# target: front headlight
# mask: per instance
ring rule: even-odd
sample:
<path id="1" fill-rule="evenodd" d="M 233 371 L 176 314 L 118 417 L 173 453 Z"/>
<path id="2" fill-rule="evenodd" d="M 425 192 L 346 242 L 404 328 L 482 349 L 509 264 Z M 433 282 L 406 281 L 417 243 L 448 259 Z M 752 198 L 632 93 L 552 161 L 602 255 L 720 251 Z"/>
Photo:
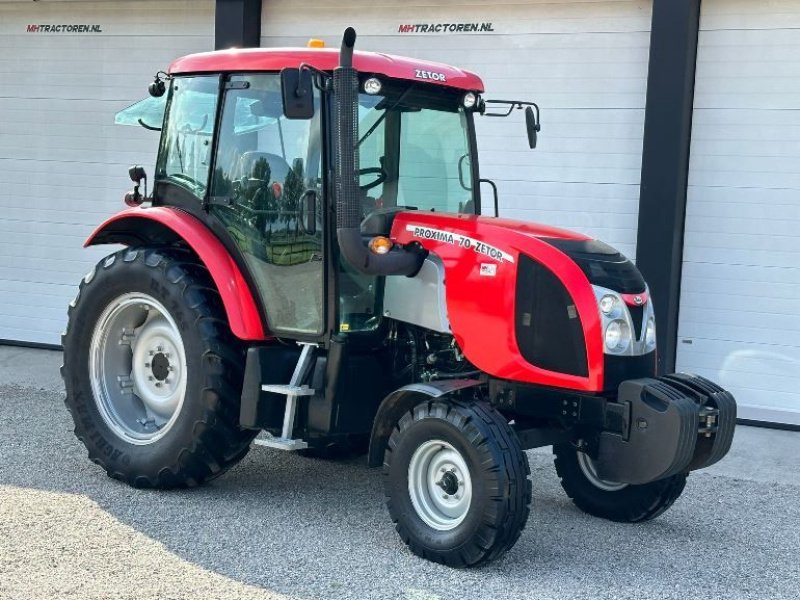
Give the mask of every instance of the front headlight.
<path id="1" fill-rule="evenodd" d="M 628 353 L 633 343 L 633 331 L 630 314 L 621 295 L 613 290 L 597 286 L 593 286 L 598 305 L 601 321 L 604 349 L 604 353 L 618 355 Z"/>
<path id="2" fill-rule="evenodd" d="M 615 319 L 606 326 L 604 339 L 607 350 L 613 353 L 621 353 L 626 351 L 631 342 L 631 331 L 629 326 L 623 319 Z"/>
<path id="3" fill-rule="evenodd" d="M 618 296 L 611 294 L 604 294 L 599 301 L 599 307 L 604 316 L 611 318 L 616 318 L 620 316 L 622 305 L 622 301 Z"/>

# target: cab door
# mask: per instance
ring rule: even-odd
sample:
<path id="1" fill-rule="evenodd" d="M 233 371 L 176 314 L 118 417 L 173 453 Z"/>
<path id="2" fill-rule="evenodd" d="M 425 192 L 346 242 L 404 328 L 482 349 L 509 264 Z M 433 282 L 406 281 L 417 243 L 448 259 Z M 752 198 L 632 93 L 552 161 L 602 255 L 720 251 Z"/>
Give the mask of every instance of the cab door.
<path id="1" fill-rule="evenodd" d="M 325 332 L 325 274 L 322 217 L 322 150 L 319 99 L 315 98 L 315 116 L 308 120 L 289 120 L 283 115 L 280 78 L 276 72 L 229 76 L 223 96 L 211 188 L 211 213 L 221 221 L 242 253 L 265 306 L 270 332 L 292 338 L 318 337 Z"/>

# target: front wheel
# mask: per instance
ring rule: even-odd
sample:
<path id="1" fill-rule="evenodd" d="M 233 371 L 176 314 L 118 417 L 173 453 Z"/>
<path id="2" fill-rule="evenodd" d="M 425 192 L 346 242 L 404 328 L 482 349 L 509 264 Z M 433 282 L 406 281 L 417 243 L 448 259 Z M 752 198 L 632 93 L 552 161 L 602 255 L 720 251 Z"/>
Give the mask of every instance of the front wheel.
<path id="1" fill-rule="evenodd" d="M 579 450 L 572 443 L 554 445 L 555 465 L 562 487 L 578 508 L 591 515 L 613 521 L 634 523 L 654 519 L 671 507 L 681 494 L 686 484 L 687 474 L 680 474 L 643 485 L 632 485 L 603 479 L 598 476 L 594 461 L 589 455 Z"/>
<path id="2" fill-rule="evenodd" d="M 414 553 L 424 558 L 454 567 L 474 566 L 497 558 L 514 545 L 527 521 L 531 500 L 530 469 L 517 437 L 505 418 L 488 404 L 481 402 L 463 402 L 452 398 L 421 403 L 401 418 L 390 438 L 384 460 L 384 486 L 389 512 L 402 539 Z"/>

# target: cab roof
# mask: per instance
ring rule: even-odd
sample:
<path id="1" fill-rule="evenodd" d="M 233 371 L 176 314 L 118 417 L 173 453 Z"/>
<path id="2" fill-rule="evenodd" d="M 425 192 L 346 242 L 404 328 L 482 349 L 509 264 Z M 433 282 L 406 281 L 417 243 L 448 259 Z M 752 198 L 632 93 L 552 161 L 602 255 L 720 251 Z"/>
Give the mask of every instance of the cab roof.
<path id="1" fill-rule="evenodd" d="M 324 71 L 331 71 L 338 65 L 339 53 L 336 49 L 316 48 L 259 48 L 255 49 L 234 49 L 188 55 L 174 61 L 169 68 L 170 74 L 264 71 L 279 71 L 284 68 L 296 68 L 304 63 Z M 474 73 L 444 64 L 410 58 L 363 51 L 354 51 L 353 66 L 361 72 L 408 80 L 417 81 L 470 91 L 484 92 L 483 81 Z"/>

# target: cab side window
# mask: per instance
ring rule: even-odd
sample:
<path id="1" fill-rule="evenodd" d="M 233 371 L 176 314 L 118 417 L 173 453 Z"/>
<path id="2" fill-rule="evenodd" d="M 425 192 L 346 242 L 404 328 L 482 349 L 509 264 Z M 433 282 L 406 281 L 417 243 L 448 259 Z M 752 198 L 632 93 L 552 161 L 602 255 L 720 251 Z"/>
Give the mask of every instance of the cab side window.
<path id="1" fill-rule="evenodd" d="M 286 334 L 320 334 L 323 329 L 323 279 L 322 200 L 320 115 L 318 100 L 314 118 L 309 120 L 288 120 L 283 115 L 279 75 L 271 73 L 233 76 L 225 94 L 211 192 L 213 212 L 224 224 L 243 254 L 265 304 L 270 330 Z"/>

